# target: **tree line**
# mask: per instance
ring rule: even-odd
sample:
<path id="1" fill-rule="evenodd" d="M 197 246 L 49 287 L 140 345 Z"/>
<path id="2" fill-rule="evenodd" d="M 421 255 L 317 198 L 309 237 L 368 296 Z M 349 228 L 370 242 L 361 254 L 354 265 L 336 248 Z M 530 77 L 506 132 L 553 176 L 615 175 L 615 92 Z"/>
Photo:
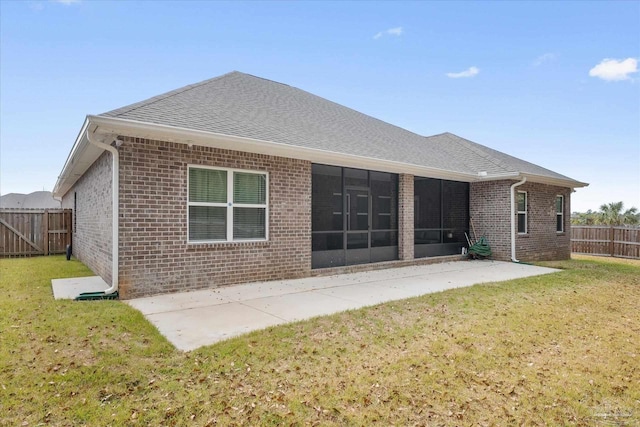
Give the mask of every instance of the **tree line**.
<path id="1" fill-rule="evenodd" d="M 624 210 L 624 203 L 621 201 L 601 205 L 599 211 L 575 212 L 571 214 L 571 223 L 574 225 L 600 225 L 615 226 L 640 225 L 640 213 L 636 207 L 632 207 L 628 209 Z"/>

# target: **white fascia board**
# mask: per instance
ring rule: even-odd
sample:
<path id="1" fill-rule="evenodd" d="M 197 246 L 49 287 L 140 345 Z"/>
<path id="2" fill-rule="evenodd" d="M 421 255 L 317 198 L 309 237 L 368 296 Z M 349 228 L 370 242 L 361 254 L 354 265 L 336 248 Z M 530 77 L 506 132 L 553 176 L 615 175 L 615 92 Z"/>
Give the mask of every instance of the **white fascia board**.
<path id="1" fill-rule="evenodd" d="M 84 137 L 89 124 L 89 118 L 86 117 L 82 127 L 67 158 L 55 185 L 53 191 L 53 195 L 56 197 L 62 197 L 68 190 L 70 186 L 65 185 L 71 176 L 74 167 L 83 156 L 84 150 L 86 149 L 88 142 Z"/>
<path id="2" fill-rule="evenodd" d="M 399 162 L 334 152 L 267 141 L 171 126 L 109 117 L 88 115 L 83 125 L 59 177 L 53 192 L 56 197 L 62 197 L 103 152 L 87 142 L 85 135 L 86 130 L 101 134 L 119 135 L 187 144 L 291 158 L 338 166 L 360 168 L 387 172 L 468 182 L 475 182 L 505 180 L 518 180 L 526 176 L 530 182 L 535 182 L 563 187 L 574 188 L 584 187 L 588 184 L 572 180 L 565 180 L 535 175 L 512 172 L 483 176 Z"/>
<path id="3" fill-rule="evenodd" d="M 87 116 L 60 174 L 53 191 L 54 196 L 61 198 L 70 190 L 77 181 L 102 154 L 105 151 L 89 143 L 86 136 L 88 132 L 95 131 L 95 127 Z"/>
<path id="4" fill-rule="evenodd" d="M 494 174 L 483 176 L 477 176 L 474 182 L 495 181 L 504 180 L 520 180 L 523 176 L 518 172 L 509 172 L 505 173 Z"/>
<path id="5" fill-rule="evenodd" d="M 526 177 L 528 183 L 537 183 L 574 189 L 575 188 L 585 187 L 590 184 L 568 179 L 563 179 L 525 173 L 513 172 L 514 173 L 496 174 L 489 175 L 476 180 L 479 181 L 487 181 L 510 180 L 518 181 Z"/>
<path id="6" fill-rule="evenodd" d="M 561 187 L 572 188 L 572 189 L 586 187 L 590 184 L 570 179 L 565 179 L 549 177 L 531 174 L 522 174 L 520 176 L 527 177 L 528 182 L 533 182 L 555 186 Z"/>
<path id="7" fill-rule="evenodd" d="M 100 116 L 88 116 L 92 123 L 97 124 L 97 132 L 173 142 L 255 153 L 310 161 L 316 163 L 326 164 L 396 173 L 402 173 L 468 182 L 479 180 L 477 175 L 392 161 L 328 151 L 273 142 L 171 126 Z"/>

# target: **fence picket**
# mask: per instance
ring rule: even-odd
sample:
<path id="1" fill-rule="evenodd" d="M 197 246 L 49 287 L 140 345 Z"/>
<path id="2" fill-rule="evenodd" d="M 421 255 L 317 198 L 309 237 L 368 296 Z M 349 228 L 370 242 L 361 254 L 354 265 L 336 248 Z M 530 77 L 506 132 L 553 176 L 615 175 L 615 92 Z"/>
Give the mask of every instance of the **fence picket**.
<path id="1" fill-rule="evenodd" d="M 71 223 L 72 213 L 71 209 L 8 209 L 0 209 L 0 257 L 11 257 L 56 254 L 65 253 L 67 244 L 71 244 Z"/>
<path id="2" fill-rule="evenodd" d="M 640 259 L 640 227 L 586 226 L 571 226 L 571 244 L 573 253 L 589 254 L 596 255 Z"/>

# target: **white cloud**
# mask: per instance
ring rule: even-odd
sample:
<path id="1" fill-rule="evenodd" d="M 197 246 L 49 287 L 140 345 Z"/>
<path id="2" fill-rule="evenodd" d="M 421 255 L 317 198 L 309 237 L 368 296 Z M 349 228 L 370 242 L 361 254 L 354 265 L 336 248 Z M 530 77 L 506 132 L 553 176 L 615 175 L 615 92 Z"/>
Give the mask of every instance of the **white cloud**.
<path id="1" fill-rule="evenodd" d="M 546 62 L 548 62 L 554 60 L 558 57 L 558 55 L 554 53 L 544 53 L 544 54 L 537 57 L 533 63 L 534 66 L 539 66 Z"/>
<path id="2" fill-rule="evenodd" d="M 44 9 L 44 5 L 40 2 L 28 2 L 28 7 L 32 10 L 36 12 L 39 12 L 43 10 Z"/>
<path id="3" fill-rule="evenodd" d="M 397 28 L 392 28 L 387 30 L 387 33 L 391 35 L 399 36 L 403 34 L 403 30 L 402 27 L 395 27 Z"/>
<path id="4" fill-rule="evenodd" d="M 447 73 L 446 76 L 450 78 L 468 78 L 473 77 L 478 74 L 480 70 L 477 67 L 473 66 L 468 69 L 464 71 L 456 73 Z"/>
<path id="5" fill-rule="evenodd" d="M 596 77 L 608 81 L 616 81 L 629 80 L 631 79 L 630 74 L 638 72 L 638 60 L 634 58 L 628 58 L 623 60 L 609 59 L 604 59 L 590 70 L 588 74 L 592 77 Z"/>
<path id="6" fill-rule="evenodd" d="M 400 36 L 403 34 L 403 28 L 401 27 L 394 27 L 396 28 L 391 28 L 384 31 L 382 31 L 378 33 L 372 38 L 377 39 L 378 39 L 385 35 Z"/>
<path id="7" fill-rule="evenodd" d="M 48 3 L 49 5 L 53 3 L 60 4 L 64 6 L 68 6 L 81 4 L 83 0 L 49 0 L 47 1 L 28 1 L 27 3 L 29 8 L 35 12 L 39 12 L 43 11 Z"/>

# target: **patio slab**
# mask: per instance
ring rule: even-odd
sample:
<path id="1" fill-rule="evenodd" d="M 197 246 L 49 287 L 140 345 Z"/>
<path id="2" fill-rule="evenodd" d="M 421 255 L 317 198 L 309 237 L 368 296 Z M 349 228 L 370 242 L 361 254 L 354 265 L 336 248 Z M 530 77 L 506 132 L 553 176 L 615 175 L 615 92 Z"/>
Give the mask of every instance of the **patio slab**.
<path id="1" fill-rule="evenodd" d="M 361 307 L 361 303 L 312 291 L 310 292 L 302 292 L 256 299 L 245 301 L 242 303 L 248 307 L 252 307 L 263 312 L 271 314 L 285 321 L 295 321 L 338 312 Z"/>
<path id="2" fill-rule="evenodd" d="M 129 300 L 125 302 L 139 310 L 180 350 L 188 351 L 242 334 L 280 324 L 411 297 L 482 283 L 507 280 L 552 273 L 560 270 L 523 264 L 483 260 L 485 261 L 462 261 L 329 276 L 246 284 L 215 289 L 187 292 Z"/>
<path id="3" fill-rule="evenodd" d="M 286 322 L 282 319 L 239 303 L 230 303 L 228 304 L 218 305 L 151 314 L 146 316 L 178 349 L 185 351 L 192 350 L 207 344 L 220 341 L 255 330 Z"/>
<path id="4" fill-rule="evenodd" d="M 135 307 L 146 315 L 190 309 L 201 307 L 215 306 L 232 302 L 233 300 L 222 295 L 216 289 L 206 289 L 193 291 L 168 294 L 139 298 L 135 300 Z"/>
<path id="5" fill-rule="evenodd" d="M 74 299 L 82 293 L 89 292 L 102 292 L 110 287 L 100 276 L 90 276 L 88 277 L 65 278 L 61 279 L 52 279 L 52 288 L 54 299 Z"/>
<path id="6" fill-rule="evenodd" d="M 365 305 L 374 305 L 393 300 L 405 299 L 413 296 L 411 292 L 401 289 L 385 286 L 376 285 L 375 281 L 367 284 L 358 284 L 334 287 L 318 290 L 317 293 L 339 298 L 359 304 L 365 303 Z"/>

